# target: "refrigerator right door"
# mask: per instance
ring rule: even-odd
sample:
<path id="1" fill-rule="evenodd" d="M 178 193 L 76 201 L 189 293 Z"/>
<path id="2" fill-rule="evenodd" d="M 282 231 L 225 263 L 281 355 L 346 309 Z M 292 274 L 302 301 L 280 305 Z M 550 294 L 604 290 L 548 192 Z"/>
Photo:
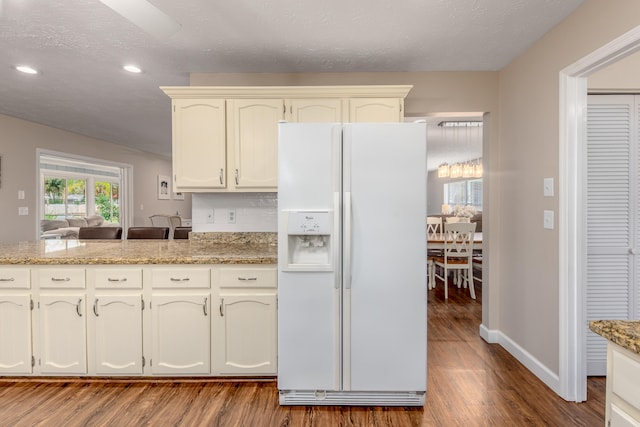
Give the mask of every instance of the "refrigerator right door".
<path id="1" fill-rule="evenodd" d="M 343 294 L 343 389 L 354 391 L 426 391 L 426 178 L 426 123 L 386 124 L 347 124 L 344 131 L 343 172 L 344 203 Z"/>

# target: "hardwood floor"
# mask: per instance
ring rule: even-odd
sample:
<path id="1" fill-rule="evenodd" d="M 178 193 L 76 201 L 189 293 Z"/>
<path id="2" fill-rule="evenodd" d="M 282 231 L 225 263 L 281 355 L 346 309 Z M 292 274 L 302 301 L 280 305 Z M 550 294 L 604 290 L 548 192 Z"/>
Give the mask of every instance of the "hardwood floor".
<path id="1" fill-rule="evenodd" d="M 445 303 L 442 286 L 429 292 L 428 319 L 428 388 L 425 408 L 363 407 L 282 407 L 278 405 L 278 395 L 275 381 L 202 380 L 198 379 L 170 380 L 39 379 L 0 379 L 0 426 L 323 426 L 602 426 L 604 421 L 605 378 L 594 378 L 588 380 L 588 401 L 580 404 L 567 402 L 557 396 L 498 345 L 487 344 L 478 335 L 481 313 L 481 291 L 477 285 L 478 301 L 471 301 L 466 290 L 450 286 L 449 299 Z"/>

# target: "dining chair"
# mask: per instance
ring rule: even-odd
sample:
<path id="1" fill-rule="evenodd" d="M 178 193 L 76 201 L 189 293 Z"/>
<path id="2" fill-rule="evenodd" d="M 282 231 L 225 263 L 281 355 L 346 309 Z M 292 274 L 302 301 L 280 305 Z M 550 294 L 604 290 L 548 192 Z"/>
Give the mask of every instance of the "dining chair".
<path id="1" fill-rule="evenodd" d="M 174 230 L 173 239 L 188 239 L 189 237 L 189 232 L 193 231 L 192 230 L 192 227 L 176 227 Z"/>
<path id="2" fill-rule="evenodd" d="M 473 250 L 474 236 L 476 225 L 475 223 L 450 223 L 444 225 L 444 246 L 443 255 L 433 257 L 433 267 L 430 272 L 431 276 L 430 281 L 435 285 L 435 278 L 441 279 L 444 283 L 445 295 L 445 299 L 448 299 L 448 290 L 449 270 L 462 273 L 454 275 L 455 281 L 458 288 L 462 285 L 469 287 L 471 298 L 476 299 L 475 295 L 473 275 Z M 440 267 L 443 275 L 438 275 L 436 267 Z"/>
<path id="3" fill-rule="evenodd" d="M 482 282 L 482 268 L 483 258 L 481 254 L 479 256 L 476 252 L 472 258 L 472 262 L 474 270 L 479 270 L 480 274 L 478 278 L 478 276 L 474 276 L 474 280 L 481 282 Z"/>
<path id="4" fill-rule="evenodd" d="M 122 227 L 113 227 L 94 226 L 90 227 L 80 227 L 78 233 L 78 239 L 99 239 L 106 240 L 121 239 L 122 233 Z"/>
<path id="5" fill-rule="evenodd" d="M 427 219 L 427 237 L 433 235 L 442 234 L 442 217 L 428 216 Z M 442 250 L 438 249 L 433 250 L 428 248 L 427 253 L 428 289 L 434 289 L 434 284 L 431 279 L 432 275 L 430 273 L 434 267 L 433 262 L 433 257 L 442 255 Z"/>
<path id="6" fill-rule="evenodd" d="M 446 217 L 446 222 L 447 224 L 454 223 L 470 223 L 470 218 L 466 217 L 462 217 L 452 216 L 450 217 Z"/>
<path id="7" fill-rule="evenodd" d="M 168 239 L 169 233 L 169 227 L 129 227 L 127 233 L 127 239 Z"/>

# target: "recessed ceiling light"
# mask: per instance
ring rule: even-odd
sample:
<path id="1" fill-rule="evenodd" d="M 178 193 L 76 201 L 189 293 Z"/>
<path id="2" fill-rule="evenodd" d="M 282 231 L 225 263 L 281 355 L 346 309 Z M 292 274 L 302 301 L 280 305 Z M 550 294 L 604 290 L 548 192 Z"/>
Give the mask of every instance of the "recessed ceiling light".
<path id="1" fill-rule="evenodd" d="M 14 67 L 17 68 L 15 69 L 23 73 L 30 74 L 38 74 L 38 71 L 35 69 L 31 67 L 23 65 L 22 65 Z"/>
<path id="2" fill-rule="evenodd" d="M 142 71 L 140 68 L 134 65 L 126 65 L 122 67 L 125 70 L 132 73 L 141 73 Z"/>

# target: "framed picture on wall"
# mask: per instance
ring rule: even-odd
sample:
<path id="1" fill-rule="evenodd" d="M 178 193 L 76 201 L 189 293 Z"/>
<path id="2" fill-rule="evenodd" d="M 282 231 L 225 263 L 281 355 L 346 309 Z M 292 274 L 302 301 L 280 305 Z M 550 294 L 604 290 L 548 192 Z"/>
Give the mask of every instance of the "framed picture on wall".
<path id="1" fill-rule="evenodd" d="M 170 183 L 169 178 L 168 176 L 158 175 L 158 199 L 162 200 L 166 200 L 170 199 Z"/>
<path id="2" fill-rule="evenodd" d="M 173 195 L 173 199 L 176 200 L 184 200 L 184 193 L 180 192 L 174 192 Z"/>

